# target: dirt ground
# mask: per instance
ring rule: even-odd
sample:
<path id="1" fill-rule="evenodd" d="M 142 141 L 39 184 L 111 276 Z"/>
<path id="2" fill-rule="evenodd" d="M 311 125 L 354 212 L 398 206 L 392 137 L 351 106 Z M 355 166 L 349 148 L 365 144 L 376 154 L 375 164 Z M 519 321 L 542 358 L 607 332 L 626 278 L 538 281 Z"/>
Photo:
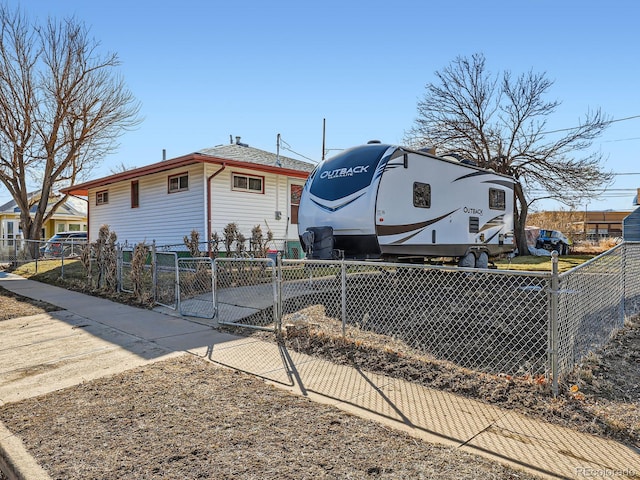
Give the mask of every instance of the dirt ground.
<path id="1" fill-rule="evenodd" d="M 36 300 L 28 299 L 0 287 L 0 321 L 13 318 L 60 310 L 60 308 L 45 302 L 41 302 Z"/>
<path id="2" fill-rule="evenodd" d="M 254 377 L 221 368 L 196 357 L 186 355 L 32 399 L 0 407 L 0 421 L 22 439 L 31 453 L 53 478 L 62 480 L 103 479 L 245 478 L 250 479 L 372 478 L 531 479 L 530 475 L 452 448 L 433 445 L 372 422 L 282 391 Z M 638 446 L 640 381 L 640 324 L 631 322 L 604 350 L 584 364 L 563 388 L 561 399 L 553 400 L 538 379 L 516 379 L 488 376 L 458 369 L 453 365 L 431 361 L 388 341 L 382 346 L 375 337 L 356 344 L 330 334 L 333 319 L 322 319 L 323 311 L 317 307 L 310 325 L 290 325 L 284 340 L 293 348 L 410 379 L 547 418 L 579 430 L 607 435 Z M 25 300 L 0 294 L 0 310 L 22 314 Z"/>
<path id="3" fill-rule="evenodd" d="M 640 449 L 640 316 L 629 322 L 600 350 L 592 354 L 569 375 L 561 380 L 558 397 L 554 398 L 546 377 L 517 377 L 492 375 L 461 368 L 452 363 L 434 359 L 386 336 L 361 331 L 350 332 L 348 328 L 344 339 L 341 325 L 336 319 L 325 317 L 323 306 L 313 306 L 283 319 L 286 331 L 284 340 L 289 348 L 312 355 L 316 355 L 340 364 L 356 365 L 365 370 L 400 378 L 416 383 L 484 401 L 591 434 L 609 437 Z"/>

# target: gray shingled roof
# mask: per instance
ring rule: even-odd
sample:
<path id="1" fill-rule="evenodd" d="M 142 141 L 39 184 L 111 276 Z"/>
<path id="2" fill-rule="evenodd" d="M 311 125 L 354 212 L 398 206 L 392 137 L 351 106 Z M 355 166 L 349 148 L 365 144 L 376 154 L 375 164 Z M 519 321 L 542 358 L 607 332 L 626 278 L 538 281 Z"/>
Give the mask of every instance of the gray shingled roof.
<path id="1" fill-rule="evenodd" d="M 278 159 L 281 167 L 289 169 L 310 172 L 315 168 L 315 164 L 308 162 L 294 159 L 281 155 L 277 156 L 276 154 L 244 145 L 234 144 L 228 144 L 200 150 L 196 153 L 213 156 L 224 159 L 240 161 L 263 165 L 274 166 L 278 166 Z"/>

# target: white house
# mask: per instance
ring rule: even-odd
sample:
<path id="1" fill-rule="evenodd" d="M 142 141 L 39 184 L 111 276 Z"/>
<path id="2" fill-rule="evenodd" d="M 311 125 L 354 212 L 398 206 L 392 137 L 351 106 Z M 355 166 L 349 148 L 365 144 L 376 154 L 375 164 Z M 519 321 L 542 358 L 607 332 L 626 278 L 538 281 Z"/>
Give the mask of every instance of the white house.
<path id="1" fill-rule="evenodd" d="M 236 223 L 241 233 L 249 240 L 253 226 L 260 225 L 264 235 L 270 230 L 276 240 L 275 246 L 293 258 L 302 255 L 297 233 L 297 212 L 302 186 L 315 165 L 250 147 L 241 143 L 237 137 L 236 143 L 205 149 L 198 152 L 126 171 L 66 188 L 64 192 L 88 197 L 89 239 L 94 241 L 100 227 L 105 223 L 117 234 L 119 242 L 138 243 L 155 241 L 157 245 L 184 245 L 183 238 L 195 230 L 199 232 L 201 241 L 205 241 L 215 232 L 222 238 L 224 228 L 231 222 Z"/>

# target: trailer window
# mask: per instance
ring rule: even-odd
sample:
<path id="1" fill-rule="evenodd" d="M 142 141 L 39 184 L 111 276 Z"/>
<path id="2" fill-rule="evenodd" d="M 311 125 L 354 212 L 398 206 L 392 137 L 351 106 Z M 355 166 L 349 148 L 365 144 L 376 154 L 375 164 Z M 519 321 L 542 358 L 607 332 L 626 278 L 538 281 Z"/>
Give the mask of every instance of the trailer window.
<path id="1" fill-rule="evenodd" d="M 504 190 L 495 189 L 490 187 L 489 192 L 489 208 L 495 210 L 506 210 L 506 195 Z"/>
<path id="2" fill-rule="evenodd" d="M 414 182 L 413 187 L 413 203 L 414 207 L 425 208 L 430 208 L 431 198 L 431 192 L 430 185 L 428 184 L 418 182 Z"/>
<path id="3" fill-rule="evenodd" d="M 347 197 L 370 186 L 383 155 L 389 149 L 389 145 L 367 145 L 346 150 L 332 158 L 321 163 L 312 178 L 309 191 L 313 195 L 324 200 L 333 201 Z"/>

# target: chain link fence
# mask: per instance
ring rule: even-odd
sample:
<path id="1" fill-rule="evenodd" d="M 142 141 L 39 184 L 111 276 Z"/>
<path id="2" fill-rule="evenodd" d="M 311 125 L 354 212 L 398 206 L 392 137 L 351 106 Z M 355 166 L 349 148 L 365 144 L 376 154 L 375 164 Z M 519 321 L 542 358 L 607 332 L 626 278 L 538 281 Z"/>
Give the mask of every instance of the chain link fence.
<path id="1" fill-rule="evenodd" d="M 587 354 L 607 342 L 612 333 L 623 326 L 625 315 L 625 304 L 624 281 L 625 276 L 624 261 L 625 248 L 621 245 L 565 273 L 559 275 L 558 280 L 557 345 L 554 349 L 558 354 L 557 366 L 559 375 L 566 373 Z"/>
<path id="2" fill-rule="evenodd" d="M 304 260 L 281 260 L 273 277 L 275 292 L 274 307 L 264 307 L 261 314 L 270 319 L 272 310 L 277 312 L 272 324 L 309 325 L 339 332 L 357 343 L 371 334 L 388 338 L 390 343 L 400 341 L 424 355 L 453 362 L 462 367 L 494 374 L 541 376 L 552 379 L 552 388 L 557 393 L 559 379 L 586 355 L 606 343 L 627 318 L 640 314 L 640 244 L 625 243 L 564 274 L 557 273 L 557 257 L 553 257 L 554 271 L 539 273 L 367 262 Z M 254 283 L 248 290 L 246 285 L 234 285 L 235 307 L 248 309 L 257 307 L 251 299 L 261 294 L 266 299 L 270 286 Z M 246 319 L 230 322 L 218 312 L 219 323 L 254 324 L 257 313 L 246 313 Z M 216 297 L 223 288 L 216 285 Z"/>
<path id="3" fill-rule="evenodd" d="M 370 333 L 386 336 L 439 359 L 451 361 L 463 367 L 481 371 L 519 375 L 544 373 L 547 365 L 548 338 L 547 333 L 547 275 L 542 274 L 394 264 L 377 264 L 347 261 L 331 264 L 320 261 L 291 262 L 283 261 L 282 312 L 290 322 L 333 322 L 340 325 L 343 334 L 355 340 Z M 313 307 L 321 305 L 323 310 L 314 314 Z"/>
<path id="4" fill-rule="evenodd" d="M 194 258 L 181 258 L 177 259 L 178 267 L 178 296 L 179 310 L 181 315 L 206 318 L 213 318 L 215 314 L 215 306 L 213 296 L 214 287 L 213 286 L 213 260 L 207 257 L 198 257 Z"/>
<path id="5" fill-rule="evenodd" d="M 234 240 L 227 251 L 223 240 L 213 241 L 199 241 L 188 246 L 184 243 L 178 244 L 169 244 L 156 247 L 158 252 L 176 252 L 180 258 L 190 258 L 194 253 L 191 249 L 197 248 L 197 252 L 196 256 L 209 256 L 213 258 L 263 258 L 270 253 L 275 261 L 275 256 L 278 252 L 285 258 L 299 259 L 304 253 L 299 241 L 295 240 L 277 239 L 270 239 L 267 244 L 254 244 L 251 239 L 247 239 L 240 245 Z"/>
<path id="6" fill-rule="evenodd" d="M 179 275 L 178 256 L 176 252 L 163 252 L 154 250 L 152 251 L 154 259 L 153 263 L 154 267 L 153 272 L 153 284 L 155 287 L 155 303 L 175 310 L 177 309 L 179 300 L 178 293 Z"/>
<path id="7" fill-rule="evenodd" d="M 183 315 L 216 319 L 217 323 L 278 331 L 284 318 L 288 324 L 319 324 L 355 341 L 372 334 L 404 343 L 419 352 L 471 369 L 495 374 L 545 376 L 551 379 L 556 390 L 560 378 L 586 355 L 606 343 L 627 318 L 640 314 L 640 243 L 626 242 L 570 271 L 560 274 L 556 270 L 550 273 L 539 273 L 370 262 L 281 259 L 276 263 L 274 254 L 264 258 L 189 258 L 189 252 L 151 245 L 142 273 L 142 288 L 155 303 L 178 310 Z M 13 240 L 0 246 L 13 262 L 60 261 L 60 276 L 98 285 L 115 275 L 119 290 L 133 293 L 132 272 L 134 247 L 118 244 L 116 271 L 100 271 L 90 249 L 79 248 L 78 241 L 63 245 L 59 256 L 45 255 L 46 242 Z"/>
<path id="8" fill-rule="evenodd" d="M 55 239 L 57 240 L 39 240 L 41 241 L 18 239 L 0 239 L 0 263 L 9 264 L 20 264 L 32 262 L 38 260 L 59 260 L 79 257 L 84 247 L 87 243 L 86 240 L 71 238 L 67 240 Z"/>
<path id="9" fill-rule="evenodd" d="M 624 276 L 623 284 L 625 298 L 624 305 L 625 319 L 640 313 L 640 242 L 628 242 L 623 244 L 624 251 L 623 256 L 623 272 Z"/>
<path id="10" fill-rule="evenodd" d="M 242 259 L 224 258 L 216 258 L 214 264 L 215 309 L 217 315 L 217 320 L 219 324 L 273 331 L 279 330 L 280 308 L 278 301 L 278 291 L 277 272 L 274 260 L 270 258 Z"/>

